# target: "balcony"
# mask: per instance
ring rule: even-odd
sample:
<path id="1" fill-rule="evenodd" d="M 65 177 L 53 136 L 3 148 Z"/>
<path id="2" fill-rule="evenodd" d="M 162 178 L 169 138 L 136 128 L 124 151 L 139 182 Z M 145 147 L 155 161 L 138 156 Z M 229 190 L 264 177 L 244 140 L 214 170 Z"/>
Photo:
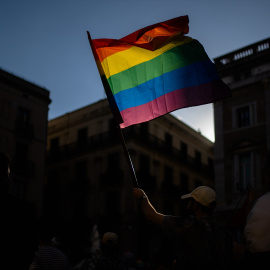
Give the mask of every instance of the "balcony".
<path id="1" fill-rule="evenodd" d="M 228 54 L 219 57 L 214 59 L 215 64 L 219 72 L 223 73 L 226 70 L 231 73 L 232 72 L 232 68 L 236 70 L 237 72 L 239 69 L 239 65 L 243 66 L 242 67 L 241 69 L 246 68 L 250 68 L 248 63 L 251 63 L 251 67 L 253 67 L 257 65 L 262 65 L 263 63 L 267 63 L 269 60 L 270 42 L 270 38 L 263 40 L 254 44 L 250 45 Z M 252 64 L 251 62 L 252 59 Z"/>
<path id="2" fill-rule="evenodd" d="M 168 145 L 165 141 L 160 139 L 153 135 L 146 132 L 141 132 L 140 126 L 133 126 L 132 128 L 123 130 L 123 135 L 127 144 L 130 141 L 135 141 L 137 145 L 141 145 L 147 149 L 158 151 L 160 155 L 166 156 L 166 159 L 169 159 L 174 162 L 180 164 L 207 176 L 213 176 L 214 174 L 213 167 L 211 167 L 202 163 L 198 163 L 197 160 L 189 156 L 182 152 L 178 149 L 174 148 L 172 145 Z M 111 145 L 120 144 L 120 139 L 116 133 L 105 132 L 100 134 L 93 136 L 79 143 L 77 142 L 62 146 L 62 147 L 55 148 L 48 152 L 48 164 L 52 163 L 56 160 L 58 161 L 67 159 L 76 155 L 103 149 Z"/>

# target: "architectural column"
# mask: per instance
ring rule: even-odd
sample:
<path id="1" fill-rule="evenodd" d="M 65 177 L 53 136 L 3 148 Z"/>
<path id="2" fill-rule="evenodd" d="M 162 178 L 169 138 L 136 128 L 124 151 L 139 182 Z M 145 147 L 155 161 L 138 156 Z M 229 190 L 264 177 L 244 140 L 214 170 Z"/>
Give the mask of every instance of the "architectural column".
<path id="1" fill-rule="evenodd" d="M 266 115 L 266 129 L 267 133 L 266 136 L 268 152 L 270 151 L 270 105 L 269 107 L 270 101 L 270 77 L 267 78 L 263 80 L 263 81 L 265 92 L 265 101 L 266 107 L 265 105 Z"/>
<path id="2" fill-rule="evenodd" d="M 223 104 L 222 102 L 218 102 L 214 104 L 214 121 L 215 129 L 214 127 L 215 133 L 215 143 L 214 150 L 215 164 L 214 169 L 215 167 L 215 187 L 217 194 L 218 204 L 221 205 L 225 205 L 225 177 L 224 150 L 224 145 L 223 138 L 224 134 L 223 121 Z"/>

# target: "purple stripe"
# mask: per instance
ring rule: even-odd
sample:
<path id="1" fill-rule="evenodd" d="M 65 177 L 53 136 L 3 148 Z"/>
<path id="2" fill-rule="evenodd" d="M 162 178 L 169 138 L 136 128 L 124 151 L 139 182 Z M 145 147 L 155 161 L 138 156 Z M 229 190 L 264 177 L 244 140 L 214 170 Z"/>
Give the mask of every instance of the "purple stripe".
<path id="1" fill-rule="evenodd" d="M 165 114 L 179 109 L 194 106 L 210 103 L 214 102 L 227 97 L 230 97 L 231 95 L 230 89 L 221 80 L 217 80 L 208 83 L 197 86 L 191 87 L 186 88 L 174 91 L 159 97 L 152 101 L 145 104 L 123 110 L 121 113 L 124 122 L 119 126 L 122 128 L 135 124 L 148 121 Z"/>

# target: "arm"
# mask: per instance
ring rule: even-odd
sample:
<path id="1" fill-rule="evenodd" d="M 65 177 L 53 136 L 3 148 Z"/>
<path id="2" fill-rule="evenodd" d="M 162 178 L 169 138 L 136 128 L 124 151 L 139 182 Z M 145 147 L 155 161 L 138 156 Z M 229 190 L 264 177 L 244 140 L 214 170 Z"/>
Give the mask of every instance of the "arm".
<path id="1" fill-rule="evenodd" d="M 160 213 L 157 212 L 150 202 L 148 198 L 143 190 L 138 188 L 133 188 L 133 195 L 134 197 L 139 203 L 143 214 L 148 221 L 153 223 L 157 225 L 161 225 L 162 224 L 164 215 Z"/>

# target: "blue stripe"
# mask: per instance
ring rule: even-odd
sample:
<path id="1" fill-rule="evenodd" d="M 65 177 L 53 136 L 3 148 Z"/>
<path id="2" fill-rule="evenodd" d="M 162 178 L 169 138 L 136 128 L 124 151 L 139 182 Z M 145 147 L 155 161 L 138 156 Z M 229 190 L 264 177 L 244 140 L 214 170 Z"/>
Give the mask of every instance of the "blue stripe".
<path id="1" fill-rule="evenodd" d="M 120 111 L 124 110 L 131 107 L 135 107 L 152 101 L 157 98 L 173 91 L 185 88 L 196 86 L 210 82 L 219 79 L 215 66 L 210 59 L 202 62 L 197 62 L 188 66 L 180 68 L 164 74 L 163 75 L 148 81 L 142 84 L 130 89 L 124 90 L 114 95 L 117 105 Z"/>

